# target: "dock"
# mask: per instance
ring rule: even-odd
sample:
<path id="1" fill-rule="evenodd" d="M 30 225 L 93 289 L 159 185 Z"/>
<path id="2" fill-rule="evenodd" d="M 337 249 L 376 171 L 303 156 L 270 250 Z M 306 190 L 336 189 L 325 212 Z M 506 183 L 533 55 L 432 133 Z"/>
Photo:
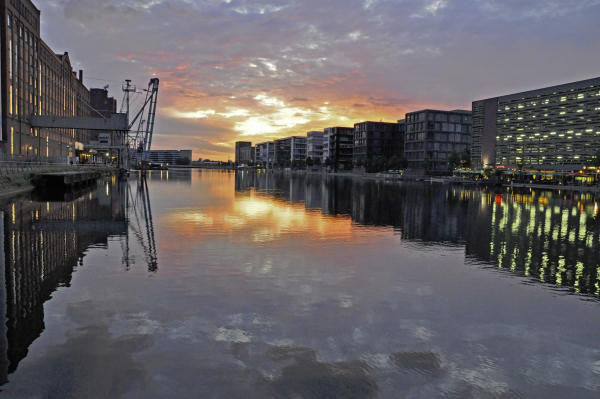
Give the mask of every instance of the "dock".
<path id="1" fill-rule="evenodd" d="M 100 171 L 67 171 L 65 172 L 56 172 L 33 174 L 31 181 L 36 188 L 56 188 L 80 186 L 90 184 L 94 182 L 103 175 Z"/>

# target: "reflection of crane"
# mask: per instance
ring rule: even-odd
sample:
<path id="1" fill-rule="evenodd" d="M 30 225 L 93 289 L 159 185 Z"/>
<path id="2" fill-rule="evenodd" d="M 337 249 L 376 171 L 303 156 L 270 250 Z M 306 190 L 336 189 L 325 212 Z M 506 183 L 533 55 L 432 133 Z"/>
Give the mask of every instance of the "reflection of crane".
<path id="1" fill-rule="evenodd" d="M 131 186 L 128 185 L 127 204 L 130 223 L 129 226 L 140 244 L 143 250 L 149 272 L 156 272 L 158 269 L 158 261 L 156 243 L 151 208 L 149 191 L 145 175 L 140 177 L 137 187 L 136 196 L 131 191 Z M 130 267 L 130 261 L 132 260 L 129 256 L 129 235 L 127 235 L 127 239 L 125 244 L 123 262 L 128 270 Z"/>
<path id="2" fill-rule="evenodd" d="M 143 105 L 135 116 L 129 123 L 129 137 L 128 137 L 131 159 L 135 159 L 138 163 L 141 161 L 143 169 L 147 166 L 149 158 L 149 154 L 151 147 L 155 121 L 158 96 L 159 82 L 159 78 L 154 78 L 150 80 Z M 129 114 L 129 92 L 135 92 L 135 88 L 128 83 L 123 89 L 126 95 L 127 111 Z M 130 130 L 138 122 L 138 127 L 136 131 Z"/>

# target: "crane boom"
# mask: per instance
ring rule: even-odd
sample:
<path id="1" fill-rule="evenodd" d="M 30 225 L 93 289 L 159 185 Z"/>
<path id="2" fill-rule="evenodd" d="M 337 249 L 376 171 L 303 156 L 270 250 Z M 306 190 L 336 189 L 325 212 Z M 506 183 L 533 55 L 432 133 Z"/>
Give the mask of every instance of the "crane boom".
<path id="1" fill-rule="evenodd" d="M 130 140 L 130 150 L 138 153 L 136 157 L 131 158 L 142 162 L 143 166 L 147 165 L 151 148 L 158 98 L 159 82 L 159 78 L 152 78 L 149 83 L 146 92 L 146 98 L 141 108 L 129 124 L 130 130 L 138 121 L 138 128 L 136 132 L 131 132 Z M 147 113 L 146 119 L 142 116 Z"/>

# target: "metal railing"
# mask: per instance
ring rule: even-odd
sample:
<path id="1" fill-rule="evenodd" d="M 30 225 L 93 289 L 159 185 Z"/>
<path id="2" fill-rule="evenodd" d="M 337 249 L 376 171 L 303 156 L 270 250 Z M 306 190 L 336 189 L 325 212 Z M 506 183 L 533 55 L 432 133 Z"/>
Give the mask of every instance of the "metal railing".
<path id="1" fill-rule="evenodd" d="M 103 164 L 68 164 L 64 162 L 59 162 L 27 161 L 0 161 L 0 175 L 4 176 L 9 175 L 13 175 L 19 173 L 33 172 L 41 170 L 75 170 L 98 169 L 106 169 L 116 167 L 114 166 Z"/>

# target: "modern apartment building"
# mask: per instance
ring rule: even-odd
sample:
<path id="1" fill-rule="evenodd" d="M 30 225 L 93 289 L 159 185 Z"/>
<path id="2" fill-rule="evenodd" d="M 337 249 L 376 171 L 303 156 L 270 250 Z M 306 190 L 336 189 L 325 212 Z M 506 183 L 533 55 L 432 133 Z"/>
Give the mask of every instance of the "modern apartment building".
<path id="1" fill-rule="evenodd" d="M 575 171 L 580 170 L 590 162 L 600 147 L 600 77 L 587 80 L 508 95 L 473 102 L 473 134 L 471 150 L 472 164 L 474 168 L 505 167 L 510 169 L 527 168 L 525 169 Z"/>
<path id="2" fill-rule="evenodd" d="M 299 136 L 293 136 L 291 138 L 290 157 L 290 161 L 305 161 L 307 157 L 307 138 Z"/>
<path id="3" fill-rule="evenodd" d="M 254 163 L 256 158 L 255 157 L 255 147 L 251 146 L 249 147 L 245 147 L 241 148 L 240 153 L 240 159 L 238 164 L 249 165 Z"/>
<path id="4" fill-rule="evenodd" d="M 83 75 L 80 70 L 78 77 L 72 68 L 68 53 L 57 54 L 40 38 L 40 12 L 30 0 L 12 0 L 2 2 L 0 9 L 2 20 L 1 61 L 2 71 L 0 87 L 2 101 L 1 152 L 4 157 L 19 158 L 56 159 L 75 156 L 78 150 L 83 150 L 84 144 L 90 141 L 90 132 L 85 130 L 63 129 L 39 129 L 31 127 L 30 120 L 32 115 L 79 116 L 90 116 L 90 93 L 83 83 Z"/>
<path id="5" fill-rule="evenodd" d="M 355 124 L 354 129 L 353 164 L 371 162 L 379 157 L 390 158 L 394 156 L 402 157 L 403 149 L 404 135 L 398 123 L 377 122 L 368 121 Z"/>
<path id="6" fill-rule="evenodd" d="M 328 159 L 331 161 L 335 169 L 339 169 L 348 170 L 352 169 L 353 155 L 353 146 L 354 128 L 350 127 L 331 127 L 325 129 L 324 133 L 323 148 L 323 158 L 324 162 Z"/>
<path id="7" fill-rule="evenodd" d="M 243 163 L 245 159 L 242 156 L 242 150 L 246 148 L 251 148 L 253 143 L 245 141 L 240 141 L 235 143 L 235 164 L 239 164 Z"/>
<path id="8" fill-rule="evenodd" d="M 275 145 L 274 142 L 263 142 L 265 143 L 260 143 L 256 145 L 256 163 L 260 162 L 264 166 L 274 163 L 274 149 Z"/>
<path id="9" fill-rule="evenodd" d="M 273 163 L 282 165 L 285 163 L 290 162 L 291 158 L 291 153 L 292 137 L 289 137 L 280 139 L 274 141 L 274 152 Z"/>
<path id="10" fill-rule="evenodd" d="M 464 154 L 469 150 L 471 141 L 472 116 L 471 111 L 457 110 L 453 111 L 431 110 L 427 109 L 406 114 L 406 132 L 404 152 L 410 169 L 423 169 L 434 172 L 447 172 L 449 168 L 449 160 L 452 153 Z"/>
<path id="11" fill-rule="evenodd" d="M 324 159 L 323 156 L 323 143 L 324 133 L 320 131 L 311 131 L 307 133 L 307 159 L 309 158 L 316 162 L 322 163 Z"/>

